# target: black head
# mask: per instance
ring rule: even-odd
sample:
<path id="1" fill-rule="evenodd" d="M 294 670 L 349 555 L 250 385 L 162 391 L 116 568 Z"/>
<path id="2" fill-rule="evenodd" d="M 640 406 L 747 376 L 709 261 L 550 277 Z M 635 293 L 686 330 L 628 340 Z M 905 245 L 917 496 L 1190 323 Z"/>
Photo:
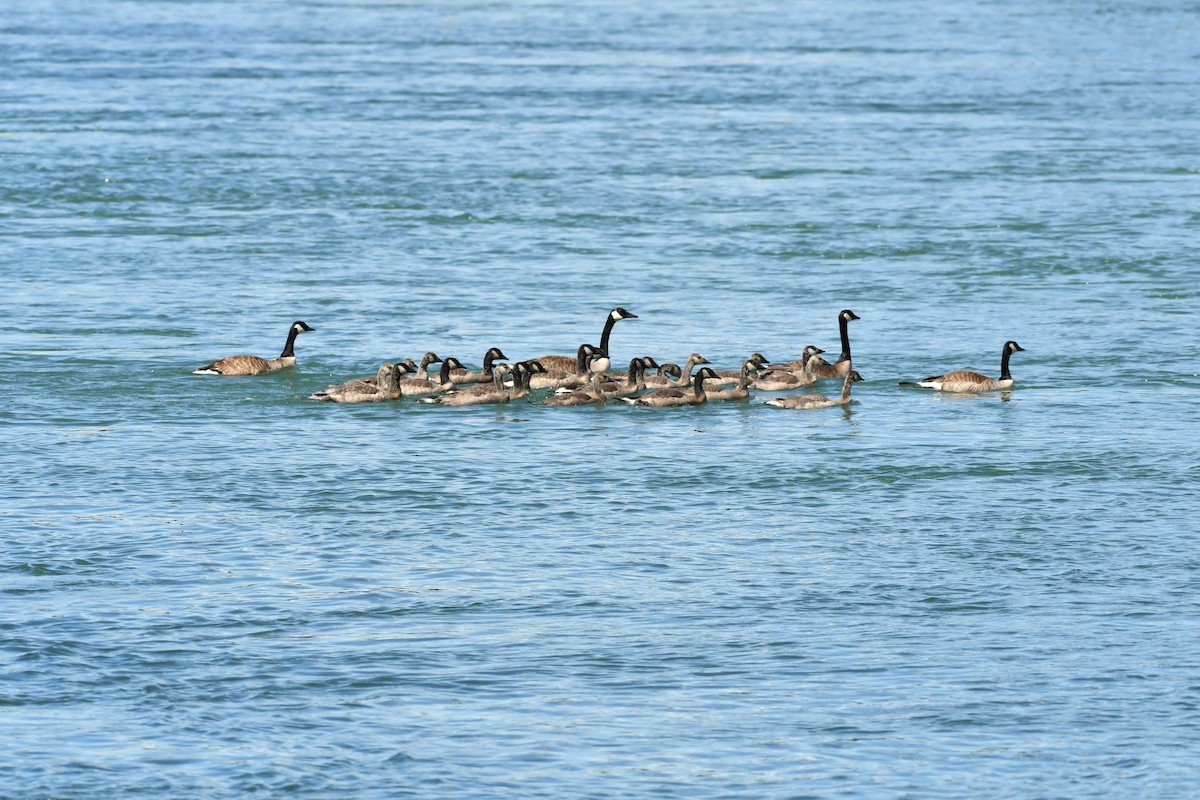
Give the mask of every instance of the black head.
<path id="1" fill-rule="evenodd" d="M 1017 342 L 1009 340 L 1005 345 L 1005 352 L 1009 353 L 1021 351 L 1025 350 Z"/>
<path id="2" fill-rule="evenodd" d="M 704 367 L 696 373 L 696 379 L 714 379 L 718 377 L 712 369 L 708 367 Z"/>
<path id="3" fill-rule="evenodd" d="M 485 355 L 485 358 L 490 357 L 494 360 L 500 359 L 501 360 L 507 360 L 507 356 L 503 354 L 499 348 L 491 347 Z"/>
<path id="4" fill-rule="evenodd" d="M 658 369 L 660 365 L 656 361 L 653 357 L 645 356 L 640 359 L 644 369 Z"/>
<path id="5" fill-rule="evenodd" d="M 848 309 L 842 310 L 839 315 L 839 319 L 847 321 L 860 319 L 861 318 Z"/>
<path id="6" fill-rule="evenodd" d="M 464 365 L 455 357 L 449 357 L 443 361 L 444 366 L 448 364 L 451 369 L 463 369 Z"/>
<path id="7" fill-rule="evenodd" d="M 300 320 L 293 322 L 292 329 L 298 333 L 305 332 L 312 332 L 316 330 L 306 323 Z"/>
<path id="8" fill-rule="evenodd" d="M 536 360 L 527 360 L 529 361 L 519 362 L 518 366 L 524 368 L 529 374 L 544 373 L 547 371 L 540 361 Z"/>
<path id="9" fill-rule="evenodd" d="M 615 320 L 630 319 L 638 318 L 637 316 L 623 308 L 618 307 L 613 309 L 610 313 L 610 317 Z"/>

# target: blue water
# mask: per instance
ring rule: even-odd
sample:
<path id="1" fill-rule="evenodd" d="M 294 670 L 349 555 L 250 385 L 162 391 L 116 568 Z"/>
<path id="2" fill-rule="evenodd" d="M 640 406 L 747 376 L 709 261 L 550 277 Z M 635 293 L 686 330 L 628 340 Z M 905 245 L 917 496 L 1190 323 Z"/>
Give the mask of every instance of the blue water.
<path id="1" fill-rule="evenodd" d="M 1189 798 L 1200 784 L 1200 558 L 1197 547 L 1200 164 L 1200 6 L 1181 1 L 817 3 L 75 1 L 15 0 L 0 13 L 0 798 L 206 797 Z M 837 312 L 850 307 L 854 365 L 864 376 L 850 408 L 787 412 L 752 400 L 675 410 L 623 406 L 444 408 L 409 401 L 348 407 L 308 401 L 311 392 L 431 349 L 476 367 L 490 345 L 515 359 L 575 351 L 618 305 L 639 315 L 613 330 L 612 357 L 681 362 L 693 351 L 728 369 L 754 350 L 784 361 L 811 343 L 838 354 Z M 1000 346 L 1018 340 L 1010 394 L 957 398 L 896 385 L 957 367 L 997 374 Z M 192 368 L 237 352 L 275 356 L 293 319 L 317 328 L 297 341 L 298 368 L 253 378 L 192 376 Z"/>

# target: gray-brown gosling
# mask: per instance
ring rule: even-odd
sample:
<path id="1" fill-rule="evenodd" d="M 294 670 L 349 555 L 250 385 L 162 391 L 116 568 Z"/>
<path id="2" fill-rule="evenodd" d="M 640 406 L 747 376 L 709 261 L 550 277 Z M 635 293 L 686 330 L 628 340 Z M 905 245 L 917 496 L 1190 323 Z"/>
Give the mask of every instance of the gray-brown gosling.
<path id="1" fill-rule="evenodd" d="M 851 370 L 844 379 L 841 395 L 837 398 L 829 398 L 823 395 L 811 394 L 798 395 L 766 401 L 765 404 L 788 409 L 815 409 L 847 404 L 851 403 L 851 384 L 864 380 L 857 371 Z"/>
<path id="2" fill-rule="evenodd" d="M 996 379 L 978 372 L 967 370 L 956 370 L 940 375 L 932 376 L 915 382 L 907 381 L 899 382 L 903 386 L 917 386 L 946 392 L 963 393 L 980 393 L 1010 389 L 1014 383 L 1009 366 L 1010 357 L 1015 352 L 1019 352 L 1025 350 L 1017 342 L 1009 340 L 1002 349 L 1000 378 Z"/>
<path id="3" fill-rule="evenodd" d="M 341 403 L 356 403 L 379 402 L 399 399 L 401 395 L 399 382 L 405 368 L 401 365 L 385 363 L 378 370 L 375 382 L 371 383 L 357 380 L 334 386 L 313 394 L 309 399 Z"/>
<path id="4" fill-rule="evenodd" d="M 718 379 L 709 382 L 710 385 L 733 385 L 739 382 L 742 374 L 742 368 L 736 370 L 720 370 L 714 369 Z M 769 364 L 769 360 L 760 353 L 755 352 L 746 359 L 752 362 L 756 368 L 765 367 Z"/>
<path id="5" fill-rule="evenodd" d="M 813 372 L 814 367 L 817 362 L 826 363 L 820 355 L 823 351 L 814 346 L 810 345 L 803 350 L 803 358 L 806 366 L 798 372 L 792 369 L 792 365 L 798 363 L 793 361 L 779 367 L 772 366 L 760 371 L 753 381 L 754 388 L 767 391 L 782 391 L 799 388 L 815 383 L 817 379 Z"/>
<path id="6" fill-rule="evenodd" d="M 576 357 L 569 370 L 559 370 L 549 366 L 541 359 L 535 359 L 544 367 L 544 372 L 533 374 L 531 378 L 531 385 L 533 389 L 554 389 L 566 387 L 571 388 L 582 386 L 588 381 L 589 367 L 596 353 L 597 348 L 589 344 L 584 344 L 579 347 Z"/>
<path id="7" fill-rule="evenodd" d="M 590 387 L 580 388 L 565 394 L 553 394 L 545 398 L 543 405 L 560 406 L 573 406 L 603 403 L 607 399 L 600 387 L 604 376 L 599 372 L 592 372 Z"/>
<path id="8" fill-rule="evenodd" d="M 207 374 L 233 376 L 238 375 L 260 375 L 295 366 L 296 360 L 294 349 L 295 338 L 301 333 L 316 331 L 303 321 L 296 321 L 290 327 L 282 353 L 278 358 L 266 359 L 251 355 L 238 355 L 222 358 L 194 370 L 192 374 Z"/>
<path id="9" fill-rule="evenodd" d="M 423 380 L 419 378 L 403 379 L 400 383 L 401 392 L 406 396 L 414 396 L 425 395 L 449 391 L 454 385 L 450 378 L 450 371 L 456 368 L 463 368 L 463 364 L 456 357 L 450 357 L 442 360 L 442 366 L 436 379 Z"/>
<path id="10" fill-rule="evenodd" d="M 635 398 L 622 398 L 624 402 L 639 405 L 658 407 L 672 407 L 701 404 L 707 402 L 707 394 L 704 387 L 704 382 L 715 377 L 715 373 L 710 367 L 704 367 L 695 374 L 691 391 L 678 388 L 669 388 L 657 389 Z"/>
<path id="11" fill-rule="evenodd" d="M 685 388 L 692 382 L 692 371 L 696 366 L 710 364 L 711 362 L 699 353 L 692 353 L 684 364 L 678 377 L 674 379 L 663 376 L 646 376 L 646 385 L 653 388 Z"/>
<path id="12" fill-rule="evenodd" d="M 743 362 L 738 382 L 734 388 L 706 388 L 706 393 L 709 401 L 730 401 L 743 400 L 749 398 L 749 388 L 752 376 L 759 368 L 759 364 L 752 358 Z"/>
<path id="13" fill-rule="evenodd" d="M 421 402 L 452 406 L 460 406 L 489 404 L 508 401 L 508 391 L 504 385 L 505 378 L 513 372 L 513 368 L 505 364 L 494 366 L 491 382 L 486 384 L 476 383 L 464 385 L 441 394 L 422 398 Z"/>
<path id="14" fill-rule="evenodd" d="M 492 347 L 488 349 L 483 358 L 481 371 L 477 373 L 466 370 L 451 370 L 451 380 L 456 384 L 479 384 L 493 381 L 493 364 L 499 360 L 507 360 L 507 358 L 499 348 Z"/>

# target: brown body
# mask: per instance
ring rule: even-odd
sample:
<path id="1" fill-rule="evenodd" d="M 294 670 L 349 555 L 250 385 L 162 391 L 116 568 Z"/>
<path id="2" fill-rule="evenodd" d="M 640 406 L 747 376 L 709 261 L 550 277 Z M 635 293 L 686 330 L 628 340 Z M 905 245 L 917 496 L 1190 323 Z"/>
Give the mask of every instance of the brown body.
<path id="1" fill-rule="evenodd" d="M 294 344 L 296 337 L 301 333 L 315 330 L 302 321 L 296 321 L 291 326 L 281 355 L 276 358 L 266 359 L 251 355 L 237 355 L 216 360 L 193 371 L 194 374 L 213 374 L 229 376 L 244 376 L 264 374 L 296 366 Z"/>

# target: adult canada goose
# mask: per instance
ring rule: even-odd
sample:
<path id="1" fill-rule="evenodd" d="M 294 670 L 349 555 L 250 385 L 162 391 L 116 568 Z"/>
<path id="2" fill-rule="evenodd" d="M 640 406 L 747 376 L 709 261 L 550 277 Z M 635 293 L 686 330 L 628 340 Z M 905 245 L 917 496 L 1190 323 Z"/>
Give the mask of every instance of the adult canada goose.
<path id="1" fill-rule="evenodd" d="M 1010 389 L 1014 382 L 1009 369 L 1009 361 L 1012 353 L 1025 350 L 1016 342 L 1010 340 L 1003 345 L 1001 360 L 1001 371 L 999 379 L 995 379 L 978 372 L 967 370 L 958 370 L 912 382 L 908 381 L 900 382 L 902 386 L 918 386 L 946 392 L 965 393 L 978 393 Z"/>
<path id="2" fill-rule="evenodd" d="M 709 382 L 709 385 L 729 385 L 739 383 L 744 369 L 739 368 L 738 370 L 714 370 L 718 379 Z M 760 353 L 757 352 L 750 355 L 746 360 L 754 363 L 755 368 L 765 367 L 769 364 L 769 360 Z"/>
<path id="3" fill-rule="evenodd" d="M 841 395 L 837 398 L 832 399 L 822 395 L 814 394 L 805 394 L 765 401 L 767 405 L 790 409 L 814 409 L 849 404 L 851 400 L 851 384 L 864 380 L 857 371 L 851 370 L 844 378 Z"/>
<path id="4" fill-rule="evenodd" d="M 674 388 L 657 389 L 635 398 L 622 398 L 625 402 L 638 405 L 658 407 L 671 407 L 701 404 L 707 402 L 707 394 L 704 388 L 704 382 L 715 377 L 714 371 L 708 367 L 704 367 L 694 375 L 692 389 L 689 393 L 686 389 Z"/>
<path id="5" fill-rule="evenodd" d="M 423 380 L 419 378 L 403 379 L 400 383 L 401 392 L 406 396 L 412 396 L 432 394 L 450 390 L 454 385 L 449 376 L 451 370 L 464 367 L 456 357 L 450 357 L 443 360 L 438 378 Z"/>
<path id="6" fill-rule="evenodd" d="M 699 365 L 705 365 L 712 363 L 699 353 L 691 353 L 681 370 L 678 378 L 672 379 L 664 375 L 646 376 L 645 381 L 648 386 L 654 388 L 685 388 L 692 380 L 692 370 Z M 713 372 L 710 368 L 709 372 Z"/>
<path id="7" fill-rule="evenodd" d="M 837 361 L 831 365 L 824 365 L 816 364 L 811 367 L 812 374 L 818 379 L 835 378 L 844 378 L 852 368 L 851 363 L 851 352 L 848 331 L 848 321 L 861 319 L 848 308 L 839 313 L 838 317 L 841 342 L 841 353 Z"/>
<path id="8" fill-rule="evenodd" d="M 475 384 L 486 383 L 493 380 L 493 363 L 498 360 L 507 360 L 507 356 L 498 348 L 492 347 L 484 354 L 481 372 L 476 373 L 465 370 L 451 370 L 451 380 L 456 384 Z"/>
<path id="9" fill-rule="evenodd" d="M 357 380 L 333 386 L 313 394 L 309 399 L 342 403 L 355 403 L 378 402 L 398 399 L 401 395 L 399 380 L 405 369 L 402 365 L 384 363 L 378 370 L 375 381 L 370 383 Z"/>
<path id="10" fill-rule="evenodd" d="M 778 367 L 771 366 L 759 373 L 753 381 L 754 388 L 767 391 L 782 391 L 799 388 L 812 384 L 817 380 L 813 372 L 816 362 L 827 363 L 820 355 L 823 351 L 812 345 L 805 348 L 803 352 L 803 359 L 805 366 L 798 372 L 791 369 L 791 365 L 798 362 L 790 362 L 786 365 Z"/>
<path id="11" fill-rule="evenodd" d="M 266 359 L 250 355 L 239 355 L 222 358 L 194 370 L 192 374 L 239 375 L 258 375 L 272 372 L 285 368 L 294 367 L 296 363 L 294 348 L 295 339 L 301 333 L 316 330 L 302 321 L 296 321 L 290 327 L 282 353 L 278 358 Z"/>
<path id="12" fill-rule="evenodd" d="M 598 349 L 606 356 L 609 354 L 609 340 L 612 329 L 616 322 L 625 319 L 634 319 L 638 316 L 620 307 L 611 310 L 606 319 L 602 332 Z M 548 372 L 560 371 L 569 372 L 574 369 L 574 359 L 570 356 L 560 355 L 541 356 L 538 360 Z"/>
<path id="13" fill-rule="evenodd" d="M 507 402 L 510 398 L 509 390 L 504 386 L 505 376 L 514 373 L 514 368 L 503 364 L 494 368 L 491 382 L 487 384 L 472 384 L 431 397 L 422 398 L 420 402 L 452 406 L 462 406 L 488 404 Z M 519 377 L 514 380 L 519 384 Z"/>
<path id="14" fill-rule="evenodd" d="M 736 388 L 728 389 L 705 389 L 709 401 L 727 401 L 747 399 L 749 395 L 749 386 L 752 374 L 758 370 L 759 365 L 752 357 L 743 362 Z"/>
<path id="15" fill-rule="evenodd" d="M 597 348 L 589 344 L 584 344 L 579 347 L 576 357 L 569 370 L 561 370 L 552 368 L 546 365 L 542 359 L 536 359 L 542 366 L 545 371 L 531 375 L 531 385 L 533 389 L 561 388 L 565 387 L 572 388 L 582 386 L 588 381 L 589 367 L 593 359 L 597 354 Z"/>

